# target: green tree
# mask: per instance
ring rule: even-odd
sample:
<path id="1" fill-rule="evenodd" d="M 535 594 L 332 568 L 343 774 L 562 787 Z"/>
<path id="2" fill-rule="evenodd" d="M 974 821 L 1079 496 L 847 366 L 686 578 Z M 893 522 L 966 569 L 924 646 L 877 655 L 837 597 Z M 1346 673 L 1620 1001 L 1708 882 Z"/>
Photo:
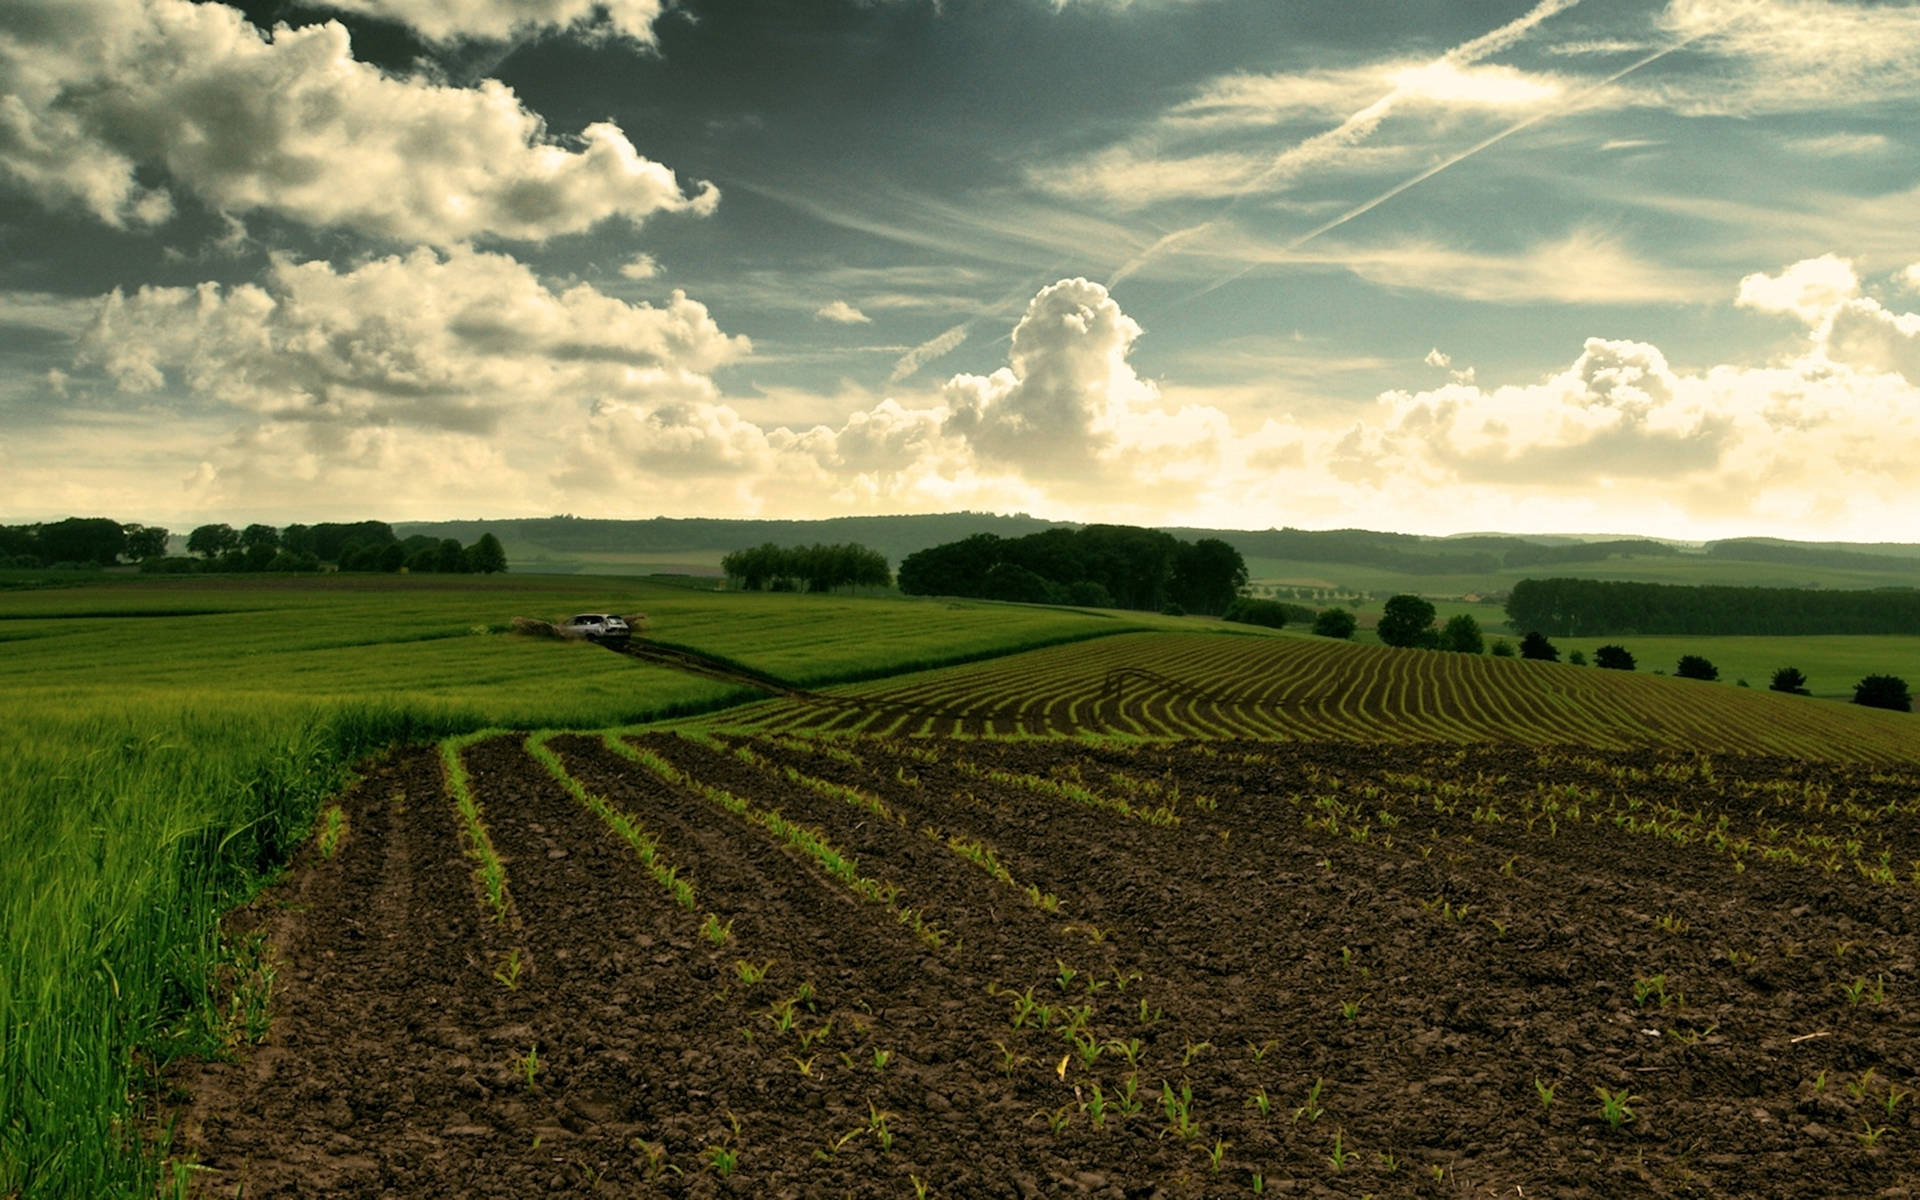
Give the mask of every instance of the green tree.
<path id="1" fill-rule="evenodd" d="M 1675 673 L 1678 677 L 1706 681 L 1716 681 L 1719 676 L 1718 668 L 1704 657 L 1697 655 L 1683 655 L 1678 662 Z"/>
<path id="2" fill-rule="evenodd" d="M 138 562 L 165 557 L 169 531 L 163 527 L 136 524 L 124 525 L 125 543 L 124 553 L 129 559 Z"/>
<path id="3" fill-rule="evenodd" d="M 1773 672 L 1769 690 L 1796 695 L 1809 695 L 1808 681 L 1803 672 L 1793 667 L 1782 667 Z"/>
<path id="4" fill-rule="evenodd" d="M 485 574 L 499 573 L 507 571 L 507 559 L 502 544 L 492 532 L 484 532 L 468 551 L 470 565 L 473 572 Z"/>
<path id="5" fill-rule="evenodd" d="M 1525 635 L 1520 644 L 1520 654 L 1523 659 L 1554 662 L 1559 662 L 1559 651 L 1544 634 L 1534 631 Z"/>
<path id="6" fill-rule="evenodd" d="M 1287 622 L 1287 608 L 1285 604 L 1276 600 L 1247 597 L 1236 598 L 1228 607 L 1223 615 L 1223 619 L 1230 622 L 1253 624 L 1276 629 L 1283 628 Z"/>
<path id="7" fill-rule="evenodd" d="M 1909 686 L 1904 679 L 1889 675 L 1878 674 L 1865 677 L 1856 684 L 1853 700 L 1854 704 L 1903 712 L 1912 712 L 1912 700 Z"/>
<path id="8" fill-rule="evenodd" d="M 239 534 L 229 525 L 220 523 L 202 525 L 192 530 L 188 537 L 187 548 L 189 552 L 210 560 L 216 558 L 227 551 L 239 547 Z"/>
<path id="9" fill-rule="evenodd" d="M 39 526 L 37 532 L 40 557 L 48 563 L 86 563 L 104 566 L 113 565 L 125 548 L 126 534 L 121 522 L 107 518 L 69 518 Z"/>
<path id="10" fill-rule="evenodd" d="M 1496 638 L 1490 648 L 1490 653 L 1493 657 L 1504 658 L 1513 658 L 1515 654 L 1515 649 L 1512 643 L 1504 638 Z"/>
<path id="11" fill-rule="evenodd" d="M 1593 657 L 1594 665 L 1602 669 L 1634 671 L 1637 665 L 1634 656 L 1622 646 L 1615 644 L 1607 644 L 1596 649 Z"/>
<path id="12" fill-rule="evenodd" d="M 1383 644 L 1402 648 L 1419 646 L 1431 630 L 1436 613 L 1433 604 L 1416 595 L 1401 594 L 1392 597 L 1387 601 L 1376 627 L 1376 634 Z"/>
<path id="13" fill-rule="evenodd" d="M 1472 615 L 1463 613 L 1450 618 L 1442 629 L 1440 636 L 1440 648 L 1461 653 L 1479 654 L 1484 651 L 1485 643 L 1482 631 L 1477 621 Z"/>
<path id="14" fill-rule="evenodd" d="M 1334 607 L 1321 611 L 1314 620 L 1313 631 L 1316 635 L 1342 640 L 1352 639 L 1357 627 L 1357 620 L 1354 614 L 1344 608 Z"/>

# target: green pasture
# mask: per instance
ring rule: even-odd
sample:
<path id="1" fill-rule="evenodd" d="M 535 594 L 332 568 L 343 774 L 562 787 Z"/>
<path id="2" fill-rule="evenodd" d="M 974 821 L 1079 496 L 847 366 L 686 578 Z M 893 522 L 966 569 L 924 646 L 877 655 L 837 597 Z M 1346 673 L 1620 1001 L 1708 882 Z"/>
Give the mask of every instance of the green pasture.
<path id="1" fill-rule="evenodd" d="M 1541 565 L 1479 573 L 1411 574 L 1378 567 L 1344 563 L 1247 558 L 1250 582 L 1256 587 L 1297 587 L 1385 596 L 1410 591 L 1431 598 L 1503 593 L 1524 578 L 1566 577 L 1693 585 L 1852 589 L 1920 586 L 1920 560 L 1889 557 L 1889 567 L 1877 570 L 1849 569 L 1733 560 L 1697 554 L 1673 556 L 1622 556 L 1600 562 Z"/>
<path id="2" fill-rule="evenodd" d="M 11 582 L 69 584 L 0 590 L 0 836 L 0 1197 L 150 1197 L 162 1186 L 146 1136 L 155 1116 L 130 1107 L 152 1093 L 150 1074 L 179 1052 L 218 1053 L 237 1036 L 231 1013 L 221 1013 L 207 981 L 236 951 L 220 943 L 219 918 L 284 861 L 355 759 L 399 742 L 419 742 L 481 728 L 601 728 L 714 709 L 761 693 L 632 660 L 594 646 L 504 633 L 514 615 L 556 620 L 576 611 L 646 612 L 648 632 L 805 685 L 860 678 L 1139 627 L 1120 616 L 983 603 L 700 592 L 630 580 L 527 576 L 145 577 L 113 573 Z"/>
<path id="3" fill-rule="evenodd" d="M 1720 637 L 1624 635 L 1604 638 L 1553 638 L 1564 662 L 1573 650 L 1583 651 L 1590 660 L 1596 647 L 1613 643 L 1625 647 L 1636 658 L 1636 670 L 1644 674 L 1658 670 L 1672 675 L 1681 656 L 1693 653 L 1706 658 L 1719 669 L 1719 685 L 1732 687 L 1744 678 L 1753 689 L 1766 689 L 1776 668 L 1795 666 L 1807 676 L 1810 693 L 1816 697 L 1851 701 L 1854 684 L 1869 674 L 1890 674 L 1905 679 L 1920 692 L 1920 636 L 1876 636 Z"/>

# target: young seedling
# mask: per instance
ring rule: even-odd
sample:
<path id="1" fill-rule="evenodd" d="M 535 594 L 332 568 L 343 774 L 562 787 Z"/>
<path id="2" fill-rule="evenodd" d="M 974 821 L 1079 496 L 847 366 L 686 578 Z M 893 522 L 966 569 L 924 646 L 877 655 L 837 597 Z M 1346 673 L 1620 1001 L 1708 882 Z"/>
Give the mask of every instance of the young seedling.
<path id="1" fill-rule="evenodd" d="M 1862 1075 L 1857 1082 L 1846 1085 L 1846 1089 L 1849 1095 L 1856 1100 L 1862 1100 L 1874 1080 L 1875 1074 L 1874 1068 L 1869 1067 Z"/>
<path id="2" fill-rule="evenodd" d="M 1659 1008 L 1667 1007 L 1666 977 L 1663 973 L 1649 977 L 1637 978 L 1633 986 L 1634 1001 L 1637 1007 L 1645 1007 L 1649 1000 L 1657 1000 Z"/>
<path id="3" fill-rule="evenodd" d="M 1358 1000 L 1342 1002 L 1340 1006 L 1341 1016 L 1345 1019 L 1350 1021 L 1356 1019 L 1361 1009 L 1361 1004 Z"/>
<path id="4" fill-rule="evenodd" d="M 1191 1084 L 1184 1080 L 1178 1092 L 1163 1079 L 1161 1098 L 1162 1106 L 1170 1127 L 1184 1140 L 1191 1140 L 1198 1132 L 1199 1127 L 1192 1114 L 1192 1104 L 1193 1096 Z"/>
<path id="5" fill-rule="evenodd" d="M 517 947 L 511 949 L 502 961 L 502 965 L 492 974 L 494 978 L 510 990 L 515 990 L 523 968 L 522 952 Z"/>
<path id="6" fill-rule="evenodd" d="M 1628 1089 L 1623 1088 L 1615 1091 L 1596 1086 L 1595 1091 L 1600 1101 L 1599 1116 L 1609 1127 L 1617 1129 L 1636 1118 L 1631 1104 L 1639 1101 L 1639 1097 L 1630 1095 Z"/>
<path id="7" fill-rule="evenodd" d="M 1891 1085 L 1884 1101 L 1884 1108 L 1889 1119 L 1893 1118 L 1901 1101 L 1908 1097 L 1910 1093 Z"/>
<path id="8" fill-rule="evenodd" d="M 1255 1194 L 1264 1194 L 1265 1189 L 1264 1182 L 1264 1176 L 1261 1172 L 1255 1171 L 1250 1174 L 1251 1191 Z"/>
<path id="9" fill-rule="evenodd" d="M 870 1100 L 869 1105 L 870 1114 L 868 1129 L 883 1153 L 890 1153 L 893 1144 L 894 1136 L 888 1126 L 888 1120 L 890 1115 L 877 1109 Z"/>
<path id="10" fill-rule="evenodd" d="M 343 810 L 337 805 L 331 805 L 324 811 L 317 847 L 323 861 L 329 861 L 335 856 L 345 835 L 347 823 Z"/>
<path id="11" fill-rule="evenodd" d="M 1294 1120 L 1297 1123 L 1303 1119 L 1314 1123 L 1322 1116 L 1324 1111 L 1319 1102 L 1324 1083 L 1324 1078 L 1318 1078 L 1308 1091 L 1305 1103 L 1294 1111 Z"/>
<path id="12" fill-rule="evenodd" d="M 1116 1098 L 1115 1105 L 1123 1117 L 1137 1116 L 1142 1110 L 1143 1102 L 1138 1094 L 1138 1072 L 1132 1072 L 1126 1079 L 1120 1092 Z"/>
<path id="13" fill-rule="evenodd" d="M 825 1150 L 814 1150 L 814 1156 L 818 1161 L 831 1162 L 849 1145 L 868 1132 L 866 1128 L 856 1128 L 833 1140 Z"/>
<path id="14" fill-rule="evenodd" d="M 1141 1040 L 1137 1037 L 1124 1040 L 1115 1039 L 1107 1042 L 1107 1048 L 1119 1052 L 1126 1060 L 1130 1068 L 1137 1067 L 1142 1048 Z"/>
<path id="15" fill-rule="evenodd" d="M 1071 1103 L 1051 1111 L 1042 1111 L 1039 1115 L 1046 1120 L 1051 1131 L 1057 1136 L 1064 1132 L 1070 1126 L 1073 1107 Z"/>
<path id="16" fill-rule="evenodd" d="M 1217 1174 L 1221 1169 L 1225 1153 L 1230 1145 L 1223 1140 L 1217 1138 L 1212 1147 L 1206 1149 L 1210 1164 L 1210 1170 Z"/>
<path id="17" fill-rule="evenodd" d="M 1017 1054 L 1003 1043 L 996 1040 L 995 1044 L 1000 1052 L 1000 1070 L 1003 1075 L 1010 1077 L 1019 1064 L 1025 1059 Z"/>
<path id="18" fill-rule="evenodd" d="M 1203 1041 L 1198 1043 L 1186 1043 L 1183 1059 L 1183 1067 L 1190 1066 L 1196 1056 L 1202 1052 L 1213 1049 L 1212 1042 Z"/>
<path id="19" fill-rule="evenodd" d="M 1336 1131 L 1328 1158 L 1329 1162 L 1336 1173 L 1343 1171 L 1352 1153 L 1343 1146 L 1343 1131 Z"/>
<path id="20" fill-rule="evenodd" d="M 738 1166 L 739 1156 L 737 1149 L 721 1145 L 711 1145 L 704 1148 L 703 1153 L 711 1168 L 722 1178 L 728 1178 Z"/>
<path id="21" fill-rule="evenodd" d="M 537 1051 L 537 1044 L 532 1044 L 526 1054 L 512 1060 L 513 1069 L 521 1078 L 526 1089 L 530 1091 L 536 1090 L 535 1078 L 542 1069 Z"/>
<path id="22" fill-rule="evenodd" d="M 872 1053 L 872 1066 L 875 1071 L 882 1071 L 887 1067 L 895 1054 L 892 1050 L 876 1048 Z"/>
<path id="23" fill-rule="evenodd" d="M 1256 1063 L 1262 1062 L 1264 1058 L 1278 1043 L 1278 1039 L 1271 1039 L 1261 1043 L 1256 1043 L 1250 1040 L 1246 1043 L 1252 1060 Z"/>
<path id="24" fill-rule="evenodd" d="M 1271 1103 L 1270 1099 L 1263 1086 L 1251 1093 L 1245 1106 L 1257 1109 L 1263 1118 L 1269 1115 Z"/>
<path id="25" fill-rule="evenodd" d="M 1550 1113 L 1554 1101 L 1556 1088 L 1536 1077 L 1533 1082 L 1543 1111 Z"/>
<path id="26" fill-rule="evenodd" d="M 1064 992 L 1068 989 L 1071 982 L 1080 972 L 1063 961 L 1056 960 L 1058 969 L 1056 977 L 1056 982 L 1059 989 Z"/>
<path id="27" fill-rule="evenodd" d="M 773 964 L 772 960 L 757 964 L 744 960 L 738 960 L 735 965 L 737 976 L 742 983 L 749 987 L 755 986 L 764 980 Z"/>
<path id="28" fill-rule="evenodd" d="M 680 1170 L 669 1163 L 667 1150 L 663 1142 L 651 1142 L 637 1137 L 632 1140 L 632 1148 L 638 1152 L 642 1177 L 648 1181 L 658 1180 L 669 1170 L 680 1175 Z"/>
<path id="29" fill-rule="evenodd" d="M 1871 1148 L 1876 1144 L 1881 1135 L 1885 1133 L 1889 1126 L 1874 1126 L 1869 1119 L 1863 1117 L 1863 1129 L 1855 1135 L 1865 1147 Z"/>
<path id="30" fill-rule="evenodd" d="M 711 944 L 717 947 L 725 945 L 731 934 L 732 920 L 722 923 L 715 914 L 708 913 L 700 929 L 700 934 Z"/>

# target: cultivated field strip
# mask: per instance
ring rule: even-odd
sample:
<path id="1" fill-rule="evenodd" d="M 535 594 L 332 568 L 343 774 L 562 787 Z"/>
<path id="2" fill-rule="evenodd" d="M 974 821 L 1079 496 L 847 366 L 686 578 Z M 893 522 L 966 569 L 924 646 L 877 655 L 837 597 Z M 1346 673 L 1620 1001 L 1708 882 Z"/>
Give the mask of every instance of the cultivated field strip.
<path id="1" fill-rule="evenodd" d="M 895 1196 L 1369 1194 L 1820 1196 L 1881 1194 L 1920 1169 L 1920 1029 L 1904 1016 L 1920 986 L 1920 771 L 1681 753 L 1525 747 L 651 733 L 622 739 L 553 735 L 481 739 L 456 756 L 512 891 L 508 920 L 472 897 L 471 831 L 428 754 L 405 759 L 346 798 L 348 838 L 282 914 L 280 1026 L 250 1066 L 209 1069 L 195 1140 L 215 1195 Z M 1207 701 L 1168 701 L 1165 719 L 1207 721 Z"/>
<path id="2" fill-rule="evenodd" d="M 1587 745 L 1604 749 L 1655 746 L 1877 762 L 1911 761 L 1918 753 L 1910 719 L 1894 714 L 1681 680 L 1479 656 L 1352 646 L 1325 640 L 1166 635 L 1125 635 L 993 661 L 754 706 L 714 719 L 715 727 L 824 734 L 952 734 L 988 736 L 1102 733 L 1145 738 L 1252 738 L 1287 741 L 1417 741 Z"/>

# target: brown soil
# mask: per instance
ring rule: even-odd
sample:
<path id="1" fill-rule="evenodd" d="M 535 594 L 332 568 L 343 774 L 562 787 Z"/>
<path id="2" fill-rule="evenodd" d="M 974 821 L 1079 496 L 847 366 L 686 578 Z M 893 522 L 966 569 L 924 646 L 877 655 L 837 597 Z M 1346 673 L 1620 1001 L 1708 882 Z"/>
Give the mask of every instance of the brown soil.
<path id="1" fill-rule="evenodd" d="M 1350 1196 L 1911 1196 L 1920 1176 L 1920 1021 L 1916 1019 L 1920 780 L 1909 774 L 1771 760 L 1489 747 L 1226 744 L 1138 747 L 1051 742 L 753 740 L 748 758 L 667 735 L 639 743 L 699 781 L 799 823 L 855 859 L 855 873 L 899 886 L 891 905 L 861 898 L 760 827 L 585 737 L 553 742 L 573 776 L 643 826 L 696 890 L 693 909 L 678 907 L 632 851 L 509 738 L 467 751 L 475 791 L 509 874 L 510 919 L 489 919 L 432 756 L 404 754 L 344 797 L 351 834 L 334 860 L 308 862 L 252 915 L 268 924 L 281 966 L 273 1032 L 240 1062 L 205 1065 L 181 1082 L 194 1098 L 185 1131 L 206 1194 L 228 1196 L 909 1196 L 1247 1196 Z M 1602 1120 L 1598 1089 L 1626 1093 L 1634 1117 L 1615 1128 Z M 935 949 L 896 918 L 915 909 L 947 934 Z M 732 924 L 724 946 L 701 937 L 707 916 Z M 1190 1131 L 1164 1106 L 1191 1088 Z M 993 852 L 999 880 L 951 846 Z M 516 950 L 524 967 L 511 989 L 497 976 Z M 743 982 L 738 963 L 771 964 L 763 981 Z M 1138 1114 L 1117 1111 L 1132 1078 Z"/>

